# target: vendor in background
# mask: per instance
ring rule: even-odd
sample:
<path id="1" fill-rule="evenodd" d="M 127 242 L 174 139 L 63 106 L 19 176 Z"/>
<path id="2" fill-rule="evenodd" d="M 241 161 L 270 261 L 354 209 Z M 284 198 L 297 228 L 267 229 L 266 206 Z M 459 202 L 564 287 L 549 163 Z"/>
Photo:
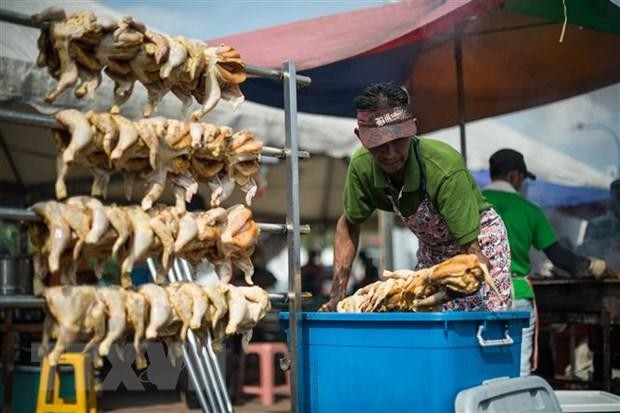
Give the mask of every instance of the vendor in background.
<path id="1" fill-rule="evenodd" d="M 511 306 L 510 256 L 505 227 L 500 217 L 483 198 L 461 155 L 450 146 L 439 141 L 417 137 L 417 122 L 409 108 L 408 94 L 404 89 L 392 83 L 380 83 L 368 87 L 355 101 L 358 127 L 354 131 L 364 147 L 354 153 L 349 164 L 343 198 L 344 213 L 337 222 L 334 246 L 334 273 L 330 300 L 321 307 L 321 311 L 334 311 L 339 300 L 344 298 L 353 260 L 357 251 L 361 224 L 377 209 L 394 212 L 419 239 L 418 268 L 429 267 L 461 253 L 475 254 L 489 269 L 500 296 L 494 293 L 486 283 L 473 295 L 465 297 L 443 291 L 423 300 L 422 305 L 443 305 L 443 310 L 506 310 Z"/>
<path id="2" fill-rule="evenodd" d="M 534 348 L 534 337 L 536 320 L 534 308 L 534 292 L 528 279 L 531 269 L 529 253 L 531 247 L 544 252 L 554 265 L 578 277 L 587 277 L 604 278 L 608 273 L 606 263 L 599 259 L 579 256 L 559 244 L 557 237 L 542 209 L 522 197 L 518 192 L 526 178 L 536 179 L 535 175 L 527 170 L 522 154 L 512 149 L 503 149 L 494 153 L 489 160 L 489 169 L 492 182 L 482 192 L 502 218 L 507 228 L 511 254 L 511 267 L 513 286 L 513 310 L 530 311 L 530 325 L 523 331 L 521 355 L 521 376 L 529 375 L 536 358 Z"/>
<path id="3" fill-rule="evenodd" d="M 620 272 L 620 179 L 615 179 L 610 186 L 610 199 L 609 210 L 606 214 L 591 221 L 587 227 L 583 243 L 580 248 L 580 252 L 587 254 L 598 254 L 607 261 L 608 265 L 616 272 Z"/>
<path id="4" fill-rule="evenodd" d="M 587 255 L 596 254 L 605 259 L 612 271 L 616 272 L 614 277 L 619 278 L 620 266 L 620 179 L 615 179 L 610 186 L 610 197 L 609 210 L 606 214 L 591 221 L 587 227 L 583 243 L 579 248 L 579 252 Z M 589 326 L 588 344 L 593 354 L 593 380 L 602 382 L 604 373 L 603 350 L 602 329 L 600 325 Z M 612 329 L 610 339 L 612 356 L 611 361 L 612 370 L 620 367 L 620 329 Z"/>

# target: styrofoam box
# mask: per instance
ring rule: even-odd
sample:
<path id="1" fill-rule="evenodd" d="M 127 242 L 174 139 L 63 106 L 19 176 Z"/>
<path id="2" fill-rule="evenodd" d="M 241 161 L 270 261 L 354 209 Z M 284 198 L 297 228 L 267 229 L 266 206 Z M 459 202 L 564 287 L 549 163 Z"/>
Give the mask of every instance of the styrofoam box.
<path id="1" fill-rule="evenodd" d="M 298 379 L 298 404 L 302 413 L 398 413 L 404 412 L 441 413 L 453 411 L 455 398 L 459 391 L 479 384 L 487 379 L 504 376 L 515 377 L 519 376 L 521 333 L 528 320 L 528 312 L 500 312 L 389 313 L 303 313 L 299 314 Z M 288 313 L 280 313 L 282 328 L 288 328 Z"/>
<path id="2" fill-rule="evenodd" d="M 589 413 L 594 412 L 620 412 L 620 397 L 616 395 L 603 391 L 583 391 L 573 390 L 569 391 L 559 390 L 555 392 L 564 413 L 573 412 L 585 412 Z"/>

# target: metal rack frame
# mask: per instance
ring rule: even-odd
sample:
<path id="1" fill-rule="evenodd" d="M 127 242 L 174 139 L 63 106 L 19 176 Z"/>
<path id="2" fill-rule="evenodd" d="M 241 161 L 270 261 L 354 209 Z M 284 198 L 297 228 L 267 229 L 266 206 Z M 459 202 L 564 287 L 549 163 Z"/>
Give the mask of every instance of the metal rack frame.
<path id="1" fill-rule="evenodd" d="M 299 159 L 309 158 L 309 152 L 299 151 L 297 128 L 297 87 L 311 85 L 311 79 L 306 76 L 297 75 L 294 61 L 283 62 L 282 70 L 246 65 L 245 70 L 247 74 L 279 80 L 283 82 L 286 141 L 285 148 L 263 147 L 262 156 L 275 157 L 286 161 L 288 182 L 287 201 L 287 215 L 286 224 L 259 223 L 261 231 L 286 234 L 288 247 L 289 286 L 287 296 L 283 299 L 289 303 L 289 354 L 291 370 L 291 412 L 299 412 L 300 390 L 298 386 L 298 361 L 301 357 L 302 346 L 299 331 L 302 296 L 301 290 L 300 257 L 300 235 L 310 233 L 309 225 L 300 225 L 299 171 Z M 52 117 L 0 109 L 0 121 L 24 124 L 48 128 L 56 128 L 60 127 Z M 44 25 L 33 22 L 29 16 L 0 8 L 0 21 L 36 28 L 40 28 Z M 37 218 L 31 211 L 12 208 L 0 208 L 0 218 L 30 221 Z M 39 304 L 38 298 L 19 298 L 14 304 L 18 306 L 30 306 Z M 10 306 L 10 300 L 2 300 L 0 308 Z M 199 381 L 195 381 L 196 389 L 200 388 Z M 177 277 L 182 277 L 181 272 L 177 272 Z"/>

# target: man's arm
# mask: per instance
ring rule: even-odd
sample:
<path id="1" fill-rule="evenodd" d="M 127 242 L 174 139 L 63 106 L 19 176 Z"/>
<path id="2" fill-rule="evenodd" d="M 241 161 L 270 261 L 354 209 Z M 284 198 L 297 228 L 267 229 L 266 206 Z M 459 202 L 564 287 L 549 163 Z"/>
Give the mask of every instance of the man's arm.
<path id="1" fill-rule="evenodd" d="M 336 230 L 334 244 L 334 262 L 332 286 L 330 296 L 330 300 L 322 306 L 319 311 L 335 311 L 337 303 L 345 296 L 347 284 L 349 279 L 352 265 L 358 246 L 360 230 L 360 226 L 349 222 L 343 214 L 338 220 Z"/>
<path id="2" fill-rule="evenodd" d="M 456 298 L 463 297 L 470 294 L 461 294 L 451 290 L 441 289 L 440 291 L 419 301 L 418 305 L 422 307 L 434 307 L 443 304 Z M 469 254 L 473 254 L 477 256 L 481 264 L 485 264 L 490 271 L 491 265 L 489 259 L 483 254 L 477 238 L 476 239 L 462 246 L 465 253 Z"/>
<path id="3" fill-rule="evenodd" d="M 591 257 L 586 258 L 576 254 L 556 242 L 543 250 L 546 255 L 553 264 L 558 267 L 577 277 L 584 277 L 591 276 L 595 278 L 603 278 L 609 275 L 607 266 L 605 261 Z"/>
<path id="4" fill-rule="evenodd" d="M 488 270 L 491 271 L 491 264 L 489 259 L 482 253 L 480 245 L 477 238 L 472 241 L 462 246 L 466 254 L 472 254 L 477 256 L 481 264 L 485 264 Z"/>

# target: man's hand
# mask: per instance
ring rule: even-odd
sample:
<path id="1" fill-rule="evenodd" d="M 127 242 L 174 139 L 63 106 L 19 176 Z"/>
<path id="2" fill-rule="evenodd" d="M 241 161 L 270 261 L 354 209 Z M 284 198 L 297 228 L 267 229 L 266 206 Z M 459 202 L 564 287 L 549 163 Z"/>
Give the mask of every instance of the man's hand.
<path id="1" fill-rule="evenodd" d="M 594 257 L 588 257 L 589 262 L 588 267 L 588 271 L 589 275 L 596 279 L 611 278 L 619 278 L 619 274 L 616 272 L 610 269 L 605 261 Z"/>
<path id="2" fill-rule="evenodd" d="M 453 299 L 453 297 L 450 297 L 446 290 L 443 289 L 438 292 L 432 295 L 420 300 L 416 300 L 415 303 L 416 308 L 424 308 L 435 307 L 443 304 Z"/>
<path id="3" fill-rule="evenodd" d="M 467 254 L 473 254 L 477 256 L 481 264 L 485 264 L 487 268 L 490 272 L 492 266 L 489 259 L 482 253 L 478 240 L 477 239 L 467 244 L 463 245 L 463 248 Z"/>

